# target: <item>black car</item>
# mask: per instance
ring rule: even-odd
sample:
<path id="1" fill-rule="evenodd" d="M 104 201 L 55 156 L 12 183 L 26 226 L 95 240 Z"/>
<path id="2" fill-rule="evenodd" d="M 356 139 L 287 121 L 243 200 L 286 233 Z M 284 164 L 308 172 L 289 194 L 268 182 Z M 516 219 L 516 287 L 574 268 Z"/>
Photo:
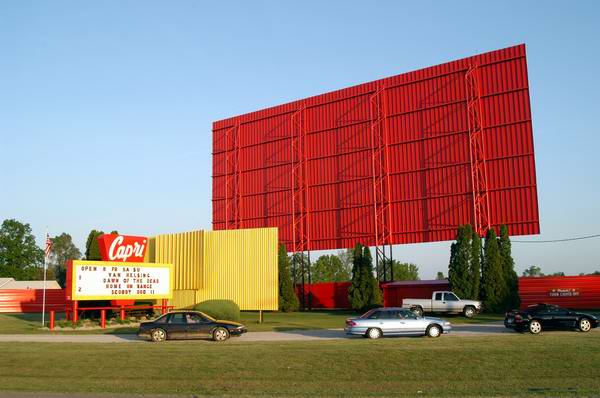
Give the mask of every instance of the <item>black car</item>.
<path id="1" fill-rule="evenodd" d="M 231 336 L 238 336 L 248 331 L 246 327 L 240 323 L 227 321 L 217 320 L 201 312 L 193 311 L 175 311 L 163 315 L 152 321 L 141 323 L 137 334 L 141 337 L 148 337 L 155 342 L 160 342 L 169 339 L 186 339 L 209 338 L 216 341 L 222 341 L 226 340 Z"/>
<path id="2" fill-rule="evenodd" d="M 596 316 L 590 314 L 572 311 L 555 305 L 541 303 L 539 304 L 530 306 L 523 310 L 513 310 L 506 313 L 504 324 L 507 328 L 511 328 L 520 332 L 528 331 L 533 334 L 537 334 L 544 330 L 558 329 L 569 330 L 577 329 L 583 332 L 587 332 L 594 328 L 598 327 L 599 322 Z"/>

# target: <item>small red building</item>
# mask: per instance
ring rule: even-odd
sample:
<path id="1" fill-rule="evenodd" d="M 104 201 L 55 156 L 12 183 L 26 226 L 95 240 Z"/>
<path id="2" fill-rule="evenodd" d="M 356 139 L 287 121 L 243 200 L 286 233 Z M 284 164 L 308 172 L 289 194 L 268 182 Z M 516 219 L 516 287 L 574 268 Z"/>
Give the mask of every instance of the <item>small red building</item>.
<path id="1" fill-rule="evenodd" d="M 406 298 L 411 298 L 424 299 L 431 298 L 434 291 L 447 290 L 451 290 L 447 278 L 442 280 L 430 280 L 408 281 L 399 281 L 386 283 L 381 286 L 383 291 L 384 301 L 384 306 L 389 307 L 398 307 L 402 306 L 402 300 Z"/>

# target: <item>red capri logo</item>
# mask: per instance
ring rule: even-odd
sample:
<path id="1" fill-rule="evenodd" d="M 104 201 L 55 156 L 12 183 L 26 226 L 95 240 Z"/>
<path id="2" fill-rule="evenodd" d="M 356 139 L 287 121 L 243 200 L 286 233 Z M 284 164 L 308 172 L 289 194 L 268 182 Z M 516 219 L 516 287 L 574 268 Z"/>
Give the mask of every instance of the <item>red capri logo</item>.
<path id="1" fill-rule="evenodd" d="M 105 234 L 98 238 L 100 254 L 103 261 L 116 261 L 125 262 L 129 261 L 136 262 L 143 262 L 147 246 L 147 239 L 146 237 Z"/>

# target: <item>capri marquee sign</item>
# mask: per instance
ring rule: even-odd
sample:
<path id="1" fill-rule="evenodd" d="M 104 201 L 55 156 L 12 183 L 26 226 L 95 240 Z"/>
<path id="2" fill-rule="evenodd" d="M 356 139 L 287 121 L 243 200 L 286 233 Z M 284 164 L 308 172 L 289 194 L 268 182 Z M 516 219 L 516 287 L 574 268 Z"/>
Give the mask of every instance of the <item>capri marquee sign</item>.
<path id="1" fill-rule="evenodd" d="M 74 260 L 69 268 L 71 284 L 67 283 L 67 292 L 71 294 L 70 299 L 74 301 L 89 300 L 120 300 L 143 299 L 163 299 L 172 298 L 173 282 L 173 268 L 172 264 L 135 263 L 93 261 L 82 261 Z"/>

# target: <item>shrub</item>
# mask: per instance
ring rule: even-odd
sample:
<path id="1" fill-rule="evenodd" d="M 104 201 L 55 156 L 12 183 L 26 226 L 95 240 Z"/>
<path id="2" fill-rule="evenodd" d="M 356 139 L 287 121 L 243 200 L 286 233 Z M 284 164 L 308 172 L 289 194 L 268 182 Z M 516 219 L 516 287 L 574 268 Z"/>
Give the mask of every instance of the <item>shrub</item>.
<path id="1" fill-rule="evenodd" d="M 230 300 L 209 300 L 196 304 L 193 308 L 194 310 L 202 312 L 216 319 L 222 320 L 239 321 L 240 317 L 240 310 L 238 305 L 234 302 Z"/>
<path id="2" fill-rule="evenodd" d="M 299 301 L 294 290 L 294 287 L 290 275 L 290 267 L 289 260 L 285 246 L 282 244 L 279 248 L 278 256 L 279 276 L 278 274 L 279 282 L 279 289 L 278 306 L 280 311 L 287 312 L 297 311 L 299 307 Z"/>
<path id="3" fill-rule="evenodd" d="M 373 269 L 372 258 L 368 247 L 364 247 L 360 244 L 357 244 L 354 249 L 352 278 L 352 282 L 348 290 L 348 299 L 353 309 L 357 311 L 362 312 L 372 308 L 380 307 L 383 301 L 382 294 L 377 281 L 373 274 Z"/>

